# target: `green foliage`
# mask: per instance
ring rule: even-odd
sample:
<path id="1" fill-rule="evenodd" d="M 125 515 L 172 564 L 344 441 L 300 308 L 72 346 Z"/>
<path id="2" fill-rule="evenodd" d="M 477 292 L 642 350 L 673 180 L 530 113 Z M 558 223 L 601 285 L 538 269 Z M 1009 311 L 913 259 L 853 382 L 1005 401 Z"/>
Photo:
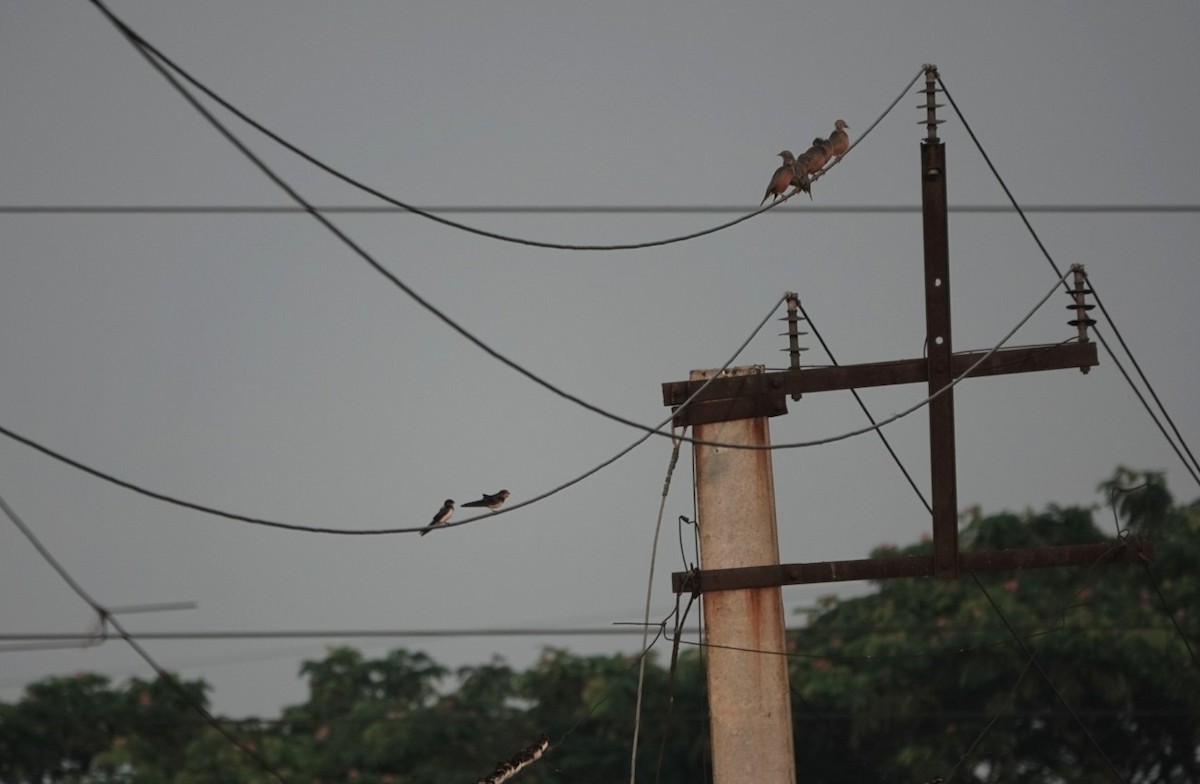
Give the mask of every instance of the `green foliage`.
<path id="1" fill-rule="evenodd" d="M 979 575 L 984 588 L 1050 679 L 1034 667 L 975 581 L 891 580 L 878 583 L 872 594 L 849 600 L 826 598 L 789 641 L 798 780 L 821 782 L 925 782 L 938 775 L 955 784 L 1105 782 L 1111 780 L 1096 745 L 1130 783 L 1165 784 L 1200 781 L 1200 671 L 1172 622 L 1196 640 L 1200 595 L 1200 505 L 1174 506 L 1162 475 L 1120 469 L 1098 488 L 1110 507 L 985 515 L 974 509 L 962 518 L 963 549 L 1002 549 L 1147 539 L 1156 547 L 1153 565 L 1110 565 Z M 608 782 L 628 778 L 639 661 L 629 656 L 579 656 L 549 648 L 529 670 L 517 672 L 501 659 L 451 672 L 422 653 L 400 649 L 374 660 L 351 648 L 335 648 L 300 668 L 309 696 L 273 721 L 222 720 L 222 726 L 293 783 L 427 784 L 478 779 L 546 732 L 554 743 L 546 759 L 519 774 L 525 784 Z M 273 779 L 199 715 L 192 704 L 207 705 L 207 684 L 158 678 L 114 687 L 103 675 L 84 674 L 33 683 L 17 704 L 0 704 L 0 782 L 104 782 L 108 784 L 259 784 Z M 672 676 L 662 644 L 647 662 L 637 773 L 640 781 L 676 784 L 708 781 L 708 717 L 703 651 L 683 648 Z M 928 555 L 932 545 L 922 542 L 876 554 Z M 1051 682 L 1078 718 L 1073 718 L 1051 688 Z"/>
<path id="2" fill-rule="evenodd" d="M 979 575 L 981 582 L 1007 621 L 1015 628 L 1086 730 L 1080 728 L 1037 668 L 1033 667 L 988 599 L 968 574 L 958 581 L 893 580 L 880 583 L 876 594 L 846 601 L 827 600 L 794 641 L 799 656 L 792 660 L 798 763 L 828 781 L 923 781 L 955 771 L 954 782 L 1071 782 L 1111 780 L 1097 745 L 1127 780 L 1138 782 L 1200 782 L 1200 672 L 1162 608 L 1151 574 L 1174 604 L 1176 620 L 1193 619 L 1187 634 L 1195 638 L 1194 613 L 1200 602 L 1195 564 L 1200 561 L 1200 530 L 1196 508 L 1174 509 L 1161 475 L 1120 470 L 1100 490 L 1114 500 L 1117 518 L 1108 515 L 1111 536 L 1094 524 L 1093 510 L 1050 508 L 1038 513 L 966 516 L 960 537 L 964 549 L 998 549 L 1109 542 L 1115 546 L 1127 536 L 1145 536 L 1157 547 L 1153 572 L 1141 565 L 1111 565 Z M 930 543 L 904 548 L 903 554 L 929 554 Z M 840 768 L 827 766 L 838 754 L 844 758 Z"/>

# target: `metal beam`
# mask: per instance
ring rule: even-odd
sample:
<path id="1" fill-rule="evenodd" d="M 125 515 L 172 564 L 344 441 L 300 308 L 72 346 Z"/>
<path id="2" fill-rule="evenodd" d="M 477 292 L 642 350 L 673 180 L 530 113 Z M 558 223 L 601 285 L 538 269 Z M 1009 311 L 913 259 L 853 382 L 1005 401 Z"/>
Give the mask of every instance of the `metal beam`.
<path id="1" fill-rule="evenodd" d="M 882 558 L 689 571 L 672 573 L 672 585 L 675 592 L 710 592 L 789 585 L 864 580 L 878 580 L 905 577 L 926 577 L 934 574 L 931 554 Z M 959 569 L 976 572 L 1011 571 L 1147 561 L 1153 558 L 1153 545 L 1148 541 L 1134 540 L 1130 542 L 1000 550 L 960 553 L 958 559 Z"/>
<path id="2" fill-rule="evenodd" d="M 835 367 L 810 367 L 795 371 L 779 371 L 730 379 L 718 378 L 694 402 L 731 399 L 742 395 L 755 396 L 787 395 L 904 384 L 926 383 L 928 379 L 927 361 L 924 357 Z M 1096 344 L 1071 342 L 999 349 L 973 372 L 970 378 L 1061 369 L 1076 369 L 1099 365 Z M 704 383 L 697 381 L 677 381 L 662 383 L 663 401 L 666 406 L 679 406 Z M 978 350 L 954 353 L 951 366 L 954 378 L 965 372 L 989 351 Z"/>

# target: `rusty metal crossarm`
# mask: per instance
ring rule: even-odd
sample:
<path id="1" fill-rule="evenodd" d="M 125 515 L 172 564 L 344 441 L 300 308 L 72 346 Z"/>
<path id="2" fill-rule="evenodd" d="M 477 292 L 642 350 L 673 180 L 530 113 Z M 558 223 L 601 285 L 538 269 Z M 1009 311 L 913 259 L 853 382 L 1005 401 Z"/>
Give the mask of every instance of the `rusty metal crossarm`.
<path id="1" fill-rule="evenodd" d="M 913 555 L 881 558 L 693 571 L 672 573 L 672 587 L 675 592 L 698 593 L 813 583 L 931 576 L 933 572 L 933 555 Z M 1117 563 L 1136 563 L 1153 559 L 1153 546 L 1143 539 L 1124 542 L 968 552 L 959 553 L 960 570 L 978 572 L 1008 571 Z"/>
<path id="2" fill-rule="evenodd" d="M 807 368 L 714 380 L 675 421 L 676 427 L 760 416 L 773 417 L 787 412 L 786 397 L 790 394 L 794 399 L 807 393 L 924 382 L 928 380 L 928 359 L 919 358 L 853 365 Z M 971 377 L 1076 368 L 1085 370 L 1098 364 L 1096 344 L 1072 342 L 1000 349 L 973 371 Z M 704 381 L 676 381 L 662 384 L 664 405 L 679 407 Z M 981 350 L 955 353 L 952 359 L 951 376 L 958 377 L 989 352 Z"/>
<path id="3" fill-rule="evenodd" d="M 729 400 L 742 396 L 773 396 L 927 382 L 927 364 L 925 357 L 836 367 L 815 367 L 715 380 L 694 402 Z M 1001 348 L 972 373 L 972 377 L 1097 366 L 1098 362 L 1096 343 L 1071 343 Z M 702 385 L 704 381 L 675 381 L 662 384 L 664 406 L 679 406 Z M 955 352 L 952 363 L 952 374 L 957 377 L 988 351 Z"/>

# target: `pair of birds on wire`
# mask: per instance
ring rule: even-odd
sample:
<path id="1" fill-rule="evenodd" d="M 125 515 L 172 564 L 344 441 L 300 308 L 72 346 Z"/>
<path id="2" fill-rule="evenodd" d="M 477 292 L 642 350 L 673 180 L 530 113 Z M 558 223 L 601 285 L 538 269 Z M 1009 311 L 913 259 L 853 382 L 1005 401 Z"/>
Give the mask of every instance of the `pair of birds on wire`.
<path id="1" fill-rule="evenodd" d="M 463 508 L 486 508 L 493 512 L 500 508 L 511 494 L 507 489 L 503 489 L 494 494 L 483 494 L 480 500 L 462 504 Z M 455 502 L 451 499 L 447 499 L 428 525 L 419 533 L 422 537 L 434 528 L 448 523 L 454 514 L 455 508 Z"/>
<path id="2" fill-rule="evenodd" d="M 844 120 L 838 119 L 835 124 L 835 129 L 826 140 L 817 136 L 810 148 L 798 157 L 793 155 L 789 150 L 784 150 L 777 154 L 783 159 L 783 165 L 778 168 L 772 177 L 760 206 L 764 203 L 768 197 L 774 196 L 773 203 L 783 196 L 789 187 L 795 187 L 793 194 L 802 191 L 808 194 L 811 201 L 811 175 L 822 170 L 826 164 L 842 157 L 850 146 L 846 130 L 850 128 Z"/>

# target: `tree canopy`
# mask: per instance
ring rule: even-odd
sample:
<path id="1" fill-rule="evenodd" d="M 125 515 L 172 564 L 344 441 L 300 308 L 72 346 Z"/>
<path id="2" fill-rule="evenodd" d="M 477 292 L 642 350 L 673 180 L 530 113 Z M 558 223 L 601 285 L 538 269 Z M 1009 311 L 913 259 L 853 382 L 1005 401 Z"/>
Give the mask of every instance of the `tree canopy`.
<path id="1" fill-rule="evenodd" d="M 963 550 L 1150 540 L 1156 549 L 1153 563 L 985 574 L 953 582 L 917 579 L 880 581 L 869 595 L 847 600 L 825 598 L 788 637 L 797 778 L 817 782 L 926 782 L 939 775 L 949 782 L 1109 782 L 1114 768 L 1123 781 L 1148 783 L 1200 782 L 1200 669 L 1194 652 L 1200 599 L 1200 505 L 1175 505 L 1161 474 L 1119 470 L 1098 488 L 1107 504 L 987 515 L 975 508 L 963 514 L 960 536 Z M 424 784 L 477 780 L 545 733 L 553 743 L 545 758 L 518 774 L 528 784 L 613 782 L 628 777 L 638 667 L 635 655 L 581 656 L 553 647 L 523 673 L 499 659 L 451 672 L 421 652 L 399 648 L 376 660 L 340 646 L 299 668 L 309 697 L 272 720 L 219 718 L 222 728 L 257 753 L 289 783 L 343 782 Z M 195 707 L 209 705 L 204 681 L 134 679 L 115 686 L 105 675 L 82 673 L 37 681 L 16 704 L 0 704 L 0 781 L 190 784 L 267 782 L 274 779 L 203 719 Z M 673 669 L 661 641 L 648 660 L 642 712 L 638 778 L 668 784 L 709 780 L 703 646 L 684 645 Z M 930 553 L 930 542 L 876 549 L 875 555 Z"/>

